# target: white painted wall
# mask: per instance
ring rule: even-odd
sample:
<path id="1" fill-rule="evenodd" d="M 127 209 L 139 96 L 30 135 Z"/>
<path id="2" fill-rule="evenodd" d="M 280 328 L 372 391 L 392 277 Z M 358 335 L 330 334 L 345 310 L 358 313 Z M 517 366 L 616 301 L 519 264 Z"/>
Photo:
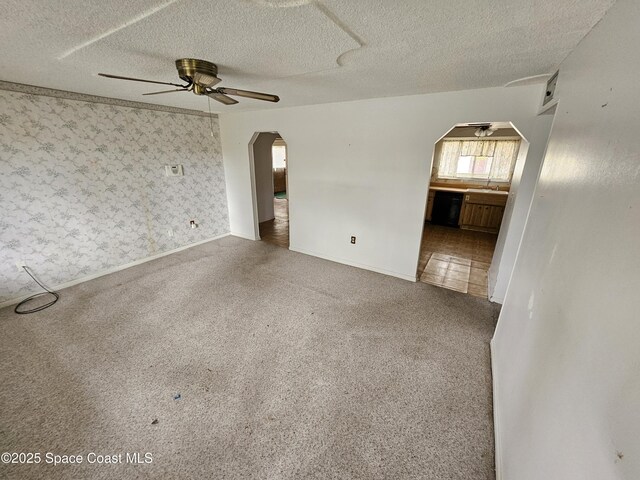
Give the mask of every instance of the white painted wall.
<path id="1" fill-rule="evenodd" d="M 255 175 L 256 189 L 257 207 L 259 222 L 271 220 L 275 218 L 273 201 L 274 195 L 273 171 L 272 145 L 278 135 L 273 133 L 261 132 L 256 138 L 253 144 L 253 154 L 255 165 Z"/>
<path id="2" fill-rule="evenodd" d="M 455 124 L 464 122 L 511 121 L 526 136 L 533 132 L 542 86 L 510 87 L 368 100 L 244 113 L 225 113 L 220 116 L 231 229 L 233 233 L 255 239 L 248 151 L 247 145 L 256 131 L 278 131 L 287 141 L 289 158 L 290 234 L 290 249 L 408 279 L 415 280 L 433 148 L 435 142 Z M 350 235 L 357 235 L 357 245 L 350 245 Z"/>
<path id="3" fill-rule="evenodd" d="M 638 296 L 640 279 L 640 97 L 638 87 L 640 75 L 640 1 L 619 0 L 561 65 L 557 94 L 559 101 L 547 152 L 520 250 L 492 345 L 493 356 L 498 478 L 520 480 L 599 480 L 640 478 L 640 307 Z"/>
<path id="4" fill-rule="evenodd" d="M 523 234 L 528 214 L 544 156 L 553 118 L 553 115 L 541 115 L 535 119 L 534 125 L 529 138 L 521 143 L 518 160 L 515 166 L 508 198 L 491 265 L 488 274 L 488 281 L 489 297 L 492 302 L 503 303 L 507 288 L 513 269 L 517 253 Z"/>

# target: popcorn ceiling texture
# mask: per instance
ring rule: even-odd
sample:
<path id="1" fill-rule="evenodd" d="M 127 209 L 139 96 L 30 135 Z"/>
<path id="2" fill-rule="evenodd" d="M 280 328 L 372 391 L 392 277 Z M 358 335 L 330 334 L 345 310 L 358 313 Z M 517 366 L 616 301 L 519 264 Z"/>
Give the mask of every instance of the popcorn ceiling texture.
<path id="1" fill-rule="evenodd" d="M 213 138 L 209 118 L 0 91 L 0 279 L 0 303 L 38 289 L 30 278 L 17 270 L 15 263 L 23 259 L 46 284 L 56 285 L 225 233 L 229 231 L 225 183 L 217 117 L 213 119 Z M 164 177 L 164 165 L 183 163 L 185 175 L 181 177 Z M 189 227 L 190 218 L 200 223 L 196 230 Z"/>
<path id="2" fill-rule="evenodd" d="M 154 91 L 154 85 L 106 79 L 95 76 L 100 72 L 167 81 L 178 81 L 174 60 L 183 57 L 203 58 L 219 64 L 222 85 L 271 92 L 282 96 L 278 105 L 247 99 L 229 108 L 214 104 L 216 112 L 231 112 L 382 97 L 501 86 L 521 78 L 551 73 L 605 13 L 615 0 L 490 0 L 476 4 L 463 0 L 408 0 L 400 2 L 373 0 L 265 0 L 212 2 L 207 0 L 157 0 L 125 1 L 71 0 L 63 2 L 30 2 L 6 0 L 0 22 L 0 41 L 9 47 L 0 52 L 3 80 L 129 100 L 142 100 L 141 93 Z M 206 111 L 206 99 L 185 92 L 143 98 L 148 102 Z"/>

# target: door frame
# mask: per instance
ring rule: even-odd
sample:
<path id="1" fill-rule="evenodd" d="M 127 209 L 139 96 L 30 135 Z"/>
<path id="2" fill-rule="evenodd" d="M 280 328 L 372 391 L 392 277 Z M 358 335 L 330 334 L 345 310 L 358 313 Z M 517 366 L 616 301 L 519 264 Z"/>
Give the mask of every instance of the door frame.
<path id="1" fill-rule="evenodd" d="M 287 203 L 289 214 L 289 250 L 291 243 L 291 222 L 290 201 L 289 176 L 290 172 L 289 167 L 290 163 L 289 156 L 289 146 L 283 135 L 277 130 L 268 130 L 264 131 L 255 131 L 248 144 L 250 178 L 251 182 L 251 190 L 254 230 L 254 236 L 255 240 L 261 240 L 259 229 L 258 199 L 256 179 L 254 145 L 260 134 L 277 134 L 282 138 L 286 145 L 286 183 Z M 271 178 L 273 186 L 273 168 Z"/>

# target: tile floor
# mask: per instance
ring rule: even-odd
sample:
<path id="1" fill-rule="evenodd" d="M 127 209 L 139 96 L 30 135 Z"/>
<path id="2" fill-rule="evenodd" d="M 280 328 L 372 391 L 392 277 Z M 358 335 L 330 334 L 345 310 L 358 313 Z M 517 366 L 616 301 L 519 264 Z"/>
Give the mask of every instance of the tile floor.
<path id="1" fill-rule="evenodd" d="M 429 224 L 425 224 L 421 246 L 419 266 L 420 281 L 480 297 L 487 298 L 487 277 L 488 271 L 495 247 L 497 235 Z"/>
<path id="2" fill-rule="evenodd" d="M 262 241 L 276 245 L 288 249 L 289 245 L 289 227 L 288 204 L 288 200 L 284 198 L 274 198 L 274 206 L 275 218 L 273 219 L 259 224 L 259 232 Z"/>

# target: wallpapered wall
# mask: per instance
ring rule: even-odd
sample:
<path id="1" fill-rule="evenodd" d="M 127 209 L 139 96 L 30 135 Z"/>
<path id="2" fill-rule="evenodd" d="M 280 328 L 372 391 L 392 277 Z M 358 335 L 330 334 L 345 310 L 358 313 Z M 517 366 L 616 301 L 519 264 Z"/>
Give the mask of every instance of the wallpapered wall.
<path id="1" fill-rule="evenodd" d="M 171 113 L 70 100 L 0 90 L 0 302 L 39 290 L 25 273 L 18 272 L 15 263 L 23 259 L 46 284 L 56 285 L 228 232 L 229 224 L 218 120 L 213 118 L 213 137 L 209 117 Z M 178 163 L 184 166 L 184 177 L 165 177 L 164 165 Z M 192 230 L 188 222 L 195 219 L 200 227 Z"/>

